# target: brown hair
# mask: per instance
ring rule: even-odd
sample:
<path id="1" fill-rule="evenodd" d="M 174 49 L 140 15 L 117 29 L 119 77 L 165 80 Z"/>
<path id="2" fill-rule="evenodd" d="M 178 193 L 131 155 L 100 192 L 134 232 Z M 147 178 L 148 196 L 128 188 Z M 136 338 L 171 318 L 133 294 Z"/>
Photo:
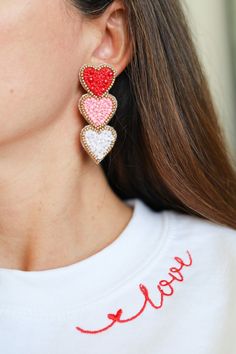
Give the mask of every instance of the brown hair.
<path id="1" fill-rule="evenodd" d="M 123 0 L 127 10 L 128 33 L 133 46 L 132 60 L 123 72 L 118 77 L 110 92 L 118 99 L 118 109 L 111 122 L 118 134 L 118 139 L 112 151 L 101 163 L 112 189 L 123 199 L 135 197 L 141 199 L 154 210 L 170 209 L 199 216 L 236 229 L 236 177 L 235 164 L 229 150 L 213 104 L 205 74 L 199 61 L 183 11 L 178 0 Z M 114 0 L 70 0 L 83 13 L 91 18 L 99 16 Z"/>

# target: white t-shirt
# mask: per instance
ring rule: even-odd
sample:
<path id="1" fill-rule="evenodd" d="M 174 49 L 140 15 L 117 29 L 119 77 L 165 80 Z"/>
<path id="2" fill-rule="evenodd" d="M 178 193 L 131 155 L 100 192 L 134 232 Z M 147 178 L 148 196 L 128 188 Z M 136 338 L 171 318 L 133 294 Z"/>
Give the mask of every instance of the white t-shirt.
<path id="1" fill-rule="evenodd" d="M 175 354 L 236 354 L 236 233 L 234 229 L 211 222 L 201 218 L 169 210 L 154 212 L 139 199 L 130 199 L 125 202 L 134 205 L 134 213 L 127 226 L 115 241 L 97 253 L 79 262 L 59 268 L 40 271 L 25 271 L 13 269 L 0 269 L 0 353 L 5 354 Z"/>

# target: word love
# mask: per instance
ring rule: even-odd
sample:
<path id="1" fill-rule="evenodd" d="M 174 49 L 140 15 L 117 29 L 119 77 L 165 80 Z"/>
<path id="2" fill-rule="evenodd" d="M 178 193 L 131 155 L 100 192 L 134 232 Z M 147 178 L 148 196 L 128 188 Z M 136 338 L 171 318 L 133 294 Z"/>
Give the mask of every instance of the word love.
<path id="1" fill-rule="evenodd" d="M 105 331 L 109 329 L 117 323 L 123 323 L 128 322 L 133 320 L 142 314 L 146 307 L 148 303 L 155 309 L 160 309 L 163 305 L 165 296 L 170 296 L 174 294 L 174 289 L 172 283 L 176 281 L 181 283 L 184 279 L 182 272 L 183 267 L 188 267 L 192 265 L 192 257 L 189 251 L 187 249 L 188 259 L 187 263 L 181 258 L 176 256 L 174 258 L 179 265 L 179 267 L 170 267 L 168 274 L 170 278 L 169 280 L 163 280 L 165 279 L 160 280 L 157 286 L 158 291 L 160 295 L 160 301 L 158 305 L 154 304 L 154 303 L 149 296 L 148 290 L 146 286 L 142 284 L 139 284 L 139 288 L 142 293 L 144 297 L 144 302 L 140 310 L 136 314 L 131 317 L 127 318 L 121 318 L 123 312 L 121 308 L 114 314 L 111 313 L 107 314 L 107 318 L 112 321 L 108 325 L 100 329 L 94 330 L 90 330 L 84 329 L 78 326 L 74 328 L 81 332 L 88 334 L 96 334 Z"/>

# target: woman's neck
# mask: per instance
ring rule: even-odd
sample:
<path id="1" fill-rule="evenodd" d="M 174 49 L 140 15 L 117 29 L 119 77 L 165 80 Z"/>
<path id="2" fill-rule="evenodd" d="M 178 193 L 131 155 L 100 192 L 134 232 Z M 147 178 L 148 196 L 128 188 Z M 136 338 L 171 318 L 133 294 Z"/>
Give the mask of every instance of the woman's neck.
<path id="1" fill-rule="evenodd" d="M 50 126 L 18 141 L 0 146 L 0 268 L 12 268 L 24 270 L 42 270 L 60 267 L 77 262 L 97 252 L 109 244 L 119 235 L 130 219 L 133 210 L 117 197 L 111 189 L 102 170 L 101 166 L 95 164 L 85 153 L 79 143 L 79 136 L 78 121 L 62 119 L 55 122 Z"/>

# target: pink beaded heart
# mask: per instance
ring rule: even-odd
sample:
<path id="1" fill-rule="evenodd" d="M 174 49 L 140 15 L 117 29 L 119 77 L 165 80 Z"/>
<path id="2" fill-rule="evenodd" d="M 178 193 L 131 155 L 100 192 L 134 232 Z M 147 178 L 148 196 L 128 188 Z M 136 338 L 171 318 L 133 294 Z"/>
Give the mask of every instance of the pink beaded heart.
<path id="1" fill-rule="evenodd" d="M 115 80 L 116 72 L 116 70 L 111 66 L 107 64 L 102 64 L 97 67 L 90 65 L 86 64 L 81 67 L 80 72 L 80 80 L 82 85 L 85 89 L 85 90 L 94 95 L 98 97 L 100 97 L 107 93 L 108 91 L 112 86 Z"/>
<path id="2" fill-rule="evenodd" d="M 85 118 L 89 124 L 93 125 L 95 128 L 99 128 L 107 124 L 113 116 L 117 108 L 117 101 L 115 97 L 107 93 L 106 96 L 100 97 L 94 97 L 89 94 L 86 94 L 81 97 L 79 104 L 79 108 L 81 113 Z"/>

